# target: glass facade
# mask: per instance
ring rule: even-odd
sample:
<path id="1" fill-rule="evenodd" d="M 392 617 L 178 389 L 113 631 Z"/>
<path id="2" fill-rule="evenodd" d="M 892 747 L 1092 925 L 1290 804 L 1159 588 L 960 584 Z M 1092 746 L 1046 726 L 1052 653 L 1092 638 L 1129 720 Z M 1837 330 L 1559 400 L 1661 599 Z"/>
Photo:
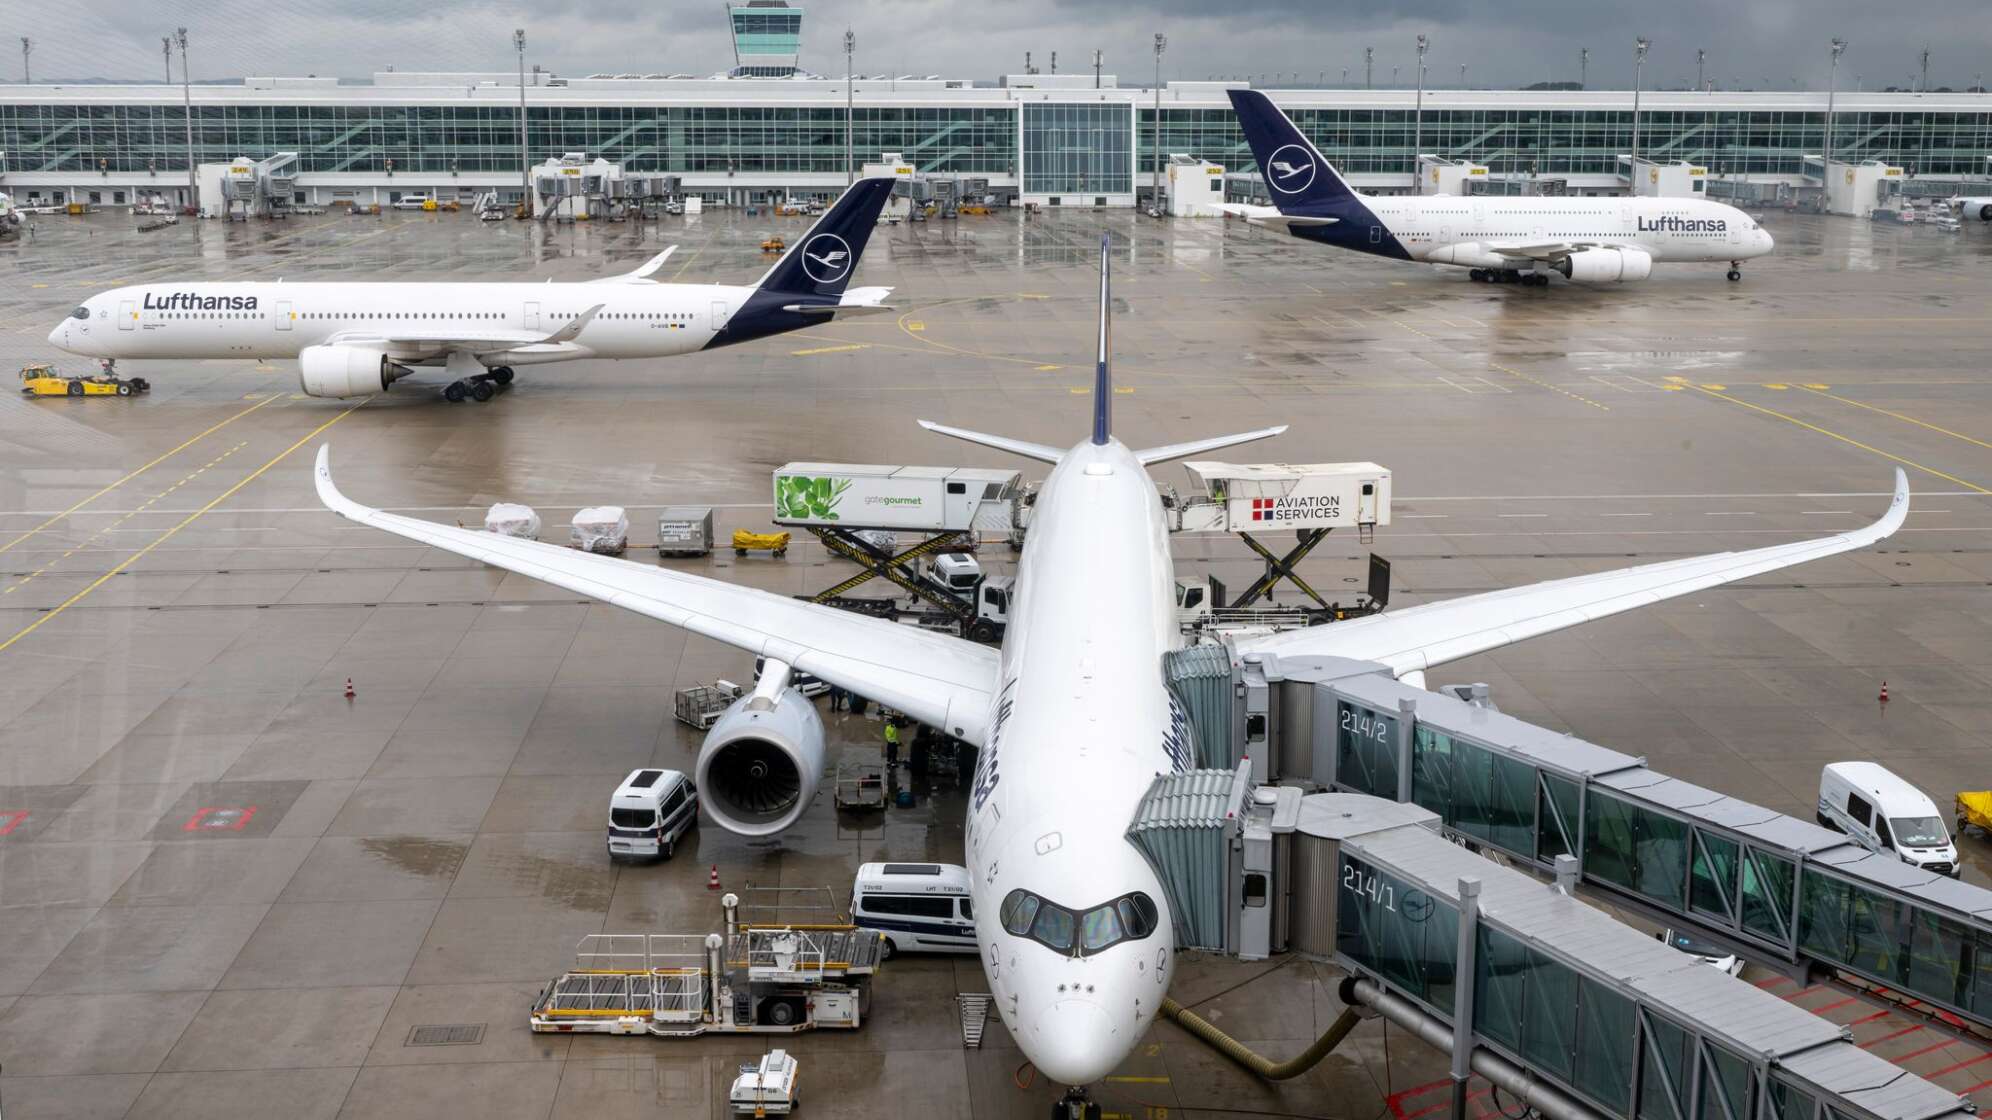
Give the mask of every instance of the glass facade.
<path id="1" fill-rule="evenodd" d="M 1024 164 L 1023 192 L 1033 194 L 1070 195 L 1085 198 L 1133 192 L 1131 131 L 1132 107 L 1124 102 L 1059 103 L 1055 102 L 1026 102 L 1021 105 Z"/>
<path id="2" fill-rule="evenodd" d="M 1627 1112 L 1632 1082 L 1635 1002 L 1502 932 L 1483 924 L 1477 933 L 1474 1018 L 1476 1031 L 1618 1115 Z"/>
<path id="3" fill-rule="evenodd" d="M 1397 718 L 1343 700 L 1339 704 L 1335 771 L 1337 784 L 1354 791 L 1396 800 L 1399 788 Z"/>
<path id="4" fill-rule="evenodd" d="M 1453 1008 L 1459 914 L 1454 906 L 1344 852 L 1340 860 L 1336 923 L 1336 951 L 1440 1012 L 1449 1014 Z"/>
<path id="5" fill-rule="evenodd" d="M 1422 147 L 1429 153 L 1486 164 L 1494 173 L 1613 174 L 1617 156 L 1632 151 L 1632 114 L 1628 111 L 1495 108 L 1468 110 L 1427 110 L 1422 117 Z M 1713 110 L 1697 112 L 1642 111 L 1640 119 L 1641 154 L 1659 160 L 1687 160 L 1718 174 L 1800 174 L 1803 155 L 1824 150 L 1825 118 L 1822 112 Z M 1834 114 L 1835 158 L 1886 161 L 1920 175 L 1983 174 L 1985 153 L 1992 148 L 1992 114 L 1909 111 Z M 1413 110 L 1291 109 L 1290 116 L 1339 170 L 1349 173 L 1410 173 L 1414 138 L 1420 131 Z M 1163 106 L 1162 153 L 1188 153 L 1240 172 L 1257 166 L 1229 109 L 1174 109 Z M 1154 110 L 1139 107 L 1139 167 L 1152 168 Z"/>

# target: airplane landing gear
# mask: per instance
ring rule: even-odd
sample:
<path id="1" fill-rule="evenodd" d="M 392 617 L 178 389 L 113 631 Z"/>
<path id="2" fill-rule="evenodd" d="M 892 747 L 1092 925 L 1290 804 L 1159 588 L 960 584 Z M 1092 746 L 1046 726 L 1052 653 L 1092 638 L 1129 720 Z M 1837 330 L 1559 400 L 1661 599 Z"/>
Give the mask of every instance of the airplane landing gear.
<path id="1" fill-rule="evenodd" d="M 1739 261 L 1731 261 L 1727 275 L 1727 279 L 1731 282 L 1738 282 L 1742 277 Z"/>
<path id="2" fill-rule="evenodd" d="M 1469 271 L 1470 281 L 1479 282 L 1486 282 L 1490 279 L 1487 270 L 1476 268 Z"/>
<path id="3" fill-rule="evenodd" d="M 1052 1106 L 1051 1120 L 1102 1120 L 1102 1106 L 1098 1103 L 1089 1100 L 1084 1087 L 1074 1087 L 1067 1090 L 1064 1096 Z"/>
<path id="4" fill-rule="evenodd" d="M 496 395 L 497 389 L 509 385 L 514 378 L 514 371 L 509 367 L 495 367 L 485 373 L 461 379 L 446 386 L 443 391 L 444 398 L 453 403 L 459 403 L 468 398 L 482 403 L 490 400 Z"/>

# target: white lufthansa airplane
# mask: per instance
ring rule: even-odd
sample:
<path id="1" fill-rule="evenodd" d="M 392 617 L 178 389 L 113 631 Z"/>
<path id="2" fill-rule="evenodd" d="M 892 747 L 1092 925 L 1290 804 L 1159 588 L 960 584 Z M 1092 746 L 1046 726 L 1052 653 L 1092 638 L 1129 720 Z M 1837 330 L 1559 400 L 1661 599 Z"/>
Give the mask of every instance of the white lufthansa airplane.
<path id="1" fill-rule="evenodd" d="M 1775 245 L 1770 234 L 1737 208 L 1703 199 L 1461 196 L 1365 196 L 1352 189 L 1289 118 L 1261 91 L 1227 90 L 1274 206 L 1225 204 L 1224 211 L 1301 239 L 1395 259 L 1467 267 L 1473 280 L 1547 284 L 1551 270 L 1579 283 L 1645 280 L 1655 263 L 1729 262 L 1728 280 L 1741 280 L 1741 261 L 1770 253 Z"/>
<path id="2" fill-rule="evenodd" d="M 1152 1025 L 1176 965 L 1173 914 L 1155 872 L 1124 835 L 1155 775 L 1189 770 L 1196 756 L 1188 716 L 1164 683 L 1162 657 L 1182 642 L 1175 615 L 1170 534 L 1149 465 L 1282 433 L 1283 426 L 1143 450 L 1128 449 L 1111 432 L 1106 252 L 1103 247 L 1100 338 L 1091 437 L 1065 449 L 921 422 L 928 430 L 1053 464 L 1036 500 L 1015 581 L 1011 620 L 1000 649 L 669 569 L 383 512 L 345 498 L 330 478 L 328 448 L 320 448 L 316 469 L 320 500 L 347 519 L 593 597 L 767 658 L 761 684 L 716 723 L 700 751 L 696 777 L 706 811 L 722 826 L 751 835 L 777 833 L 804 812 L 826 765 L 821 724 L 812 703 L 785 683 L 799 671 L 864 695 L 979 747 L 965 830 L 978 949 L 1003 1022 L 1029 1059 L 1055 1084 L 1074 1087 L 1063 1103 L 1072 1116 L 1098 1116 L 1079 1090 L 1117 1069 Z M 1563 579 L 1236 643 L 1234 654 L 1331 655 L 1379 660 L 1411 679 L 1433 665 L 1650 603 L 1872 544 L 1900 527 L 1909 505 L 1901 471 L 1888 515 L 1867 529 L 1822 539 Z"/>
<path id="3" fill-rule="evenodd" d="M 1982 221 L 1992 222 L 1992 196 L 1956 196 L 1947 200 L 1948 205 L 1956 215 L 1962 218 L 1976 218 Z"/>
<path id="4" fill-rule="evenodd" d="M 443 391 L 448 400 L 487 400 L 514 377 L 513 367 L 589 358 L 626 359 L 676 356 L 821 324 L 837 316 L 882 311 L 889 288 L 846 289 L 894 180 L 876 176 L 852 186 L 753 286 L 663 283 L 651 279 L 677 247 L 668 248 L 629 274 L 571 283 L 353 282 L 168 282 L 120 287 L 89 298 L 49 333 L 49 342 L 70 352 L 98 358 L 298 358 L 301 390 L 314 397 L 346 398 L 378 393 L 419 366 L 442 366 L 455 378 Z"/>

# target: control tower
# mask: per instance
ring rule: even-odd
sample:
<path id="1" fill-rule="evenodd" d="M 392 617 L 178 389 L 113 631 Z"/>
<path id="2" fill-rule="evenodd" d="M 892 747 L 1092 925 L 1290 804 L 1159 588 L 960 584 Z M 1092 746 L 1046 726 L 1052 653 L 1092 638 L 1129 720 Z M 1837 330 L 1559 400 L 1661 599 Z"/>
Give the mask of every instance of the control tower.
<path id="1" fill-rule="evenodd" d="M 744 3 L 727 3 L 727 9 L 736 63 L 727 76 L 738 78 L 787 78 L 796 75 L 803 10 L 783 0 L 748 0 Z"/>

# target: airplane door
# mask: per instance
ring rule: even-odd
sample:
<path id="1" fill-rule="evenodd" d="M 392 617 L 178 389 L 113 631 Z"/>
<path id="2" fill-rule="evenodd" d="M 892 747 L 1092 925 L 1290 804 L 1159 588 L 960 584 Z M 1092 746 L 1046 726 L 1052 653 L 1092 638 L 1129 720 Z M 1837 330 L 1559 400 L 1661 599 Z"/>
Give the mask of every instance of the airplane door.
<path id="1" fill-rule="evenodd" d="M 729 308 L 727 303 L 723 301 L 713 301 L 711 305 L 711 329 L 716 332 L 723 329 L 729 317 Z"/>
<path id="2" fill-rule="evenodd" d="M 137 321 L 136 301 L 126 300 L 120 302 L 119 321 L 119 329 L 129 331 L 135 329 Z"/>
<path id="3" fill-rule="evenodd" d="M 540 330 L 540 304 L 536 302 L 525 302 L 523 310 L 523 329 L 532 330 Z"/>
<path id="4" fill-rule="evenodd" d="M 294 317 L 292 301 L 279 301 L 276 305 L 275 328 L 280 331 L 289 331 L 293 329 Z"/>
<path id="5" fill-rule="evenodd" d="M 1377 520 L 1378 496 L 1376 483 L 1372 482 L 1364 482 L 1361 487 L 1357 505 L 1358 512 L 1357 519 L 1360 524 L 1374 524 Z"/>
<path id="6" fill-rule="evenodd" d="M 1477 228 L 1484 223 L 1486 216 L 1486 206 L 1484 200 L 1476 197 L 1472 203 L 1472 219 Z"/>

